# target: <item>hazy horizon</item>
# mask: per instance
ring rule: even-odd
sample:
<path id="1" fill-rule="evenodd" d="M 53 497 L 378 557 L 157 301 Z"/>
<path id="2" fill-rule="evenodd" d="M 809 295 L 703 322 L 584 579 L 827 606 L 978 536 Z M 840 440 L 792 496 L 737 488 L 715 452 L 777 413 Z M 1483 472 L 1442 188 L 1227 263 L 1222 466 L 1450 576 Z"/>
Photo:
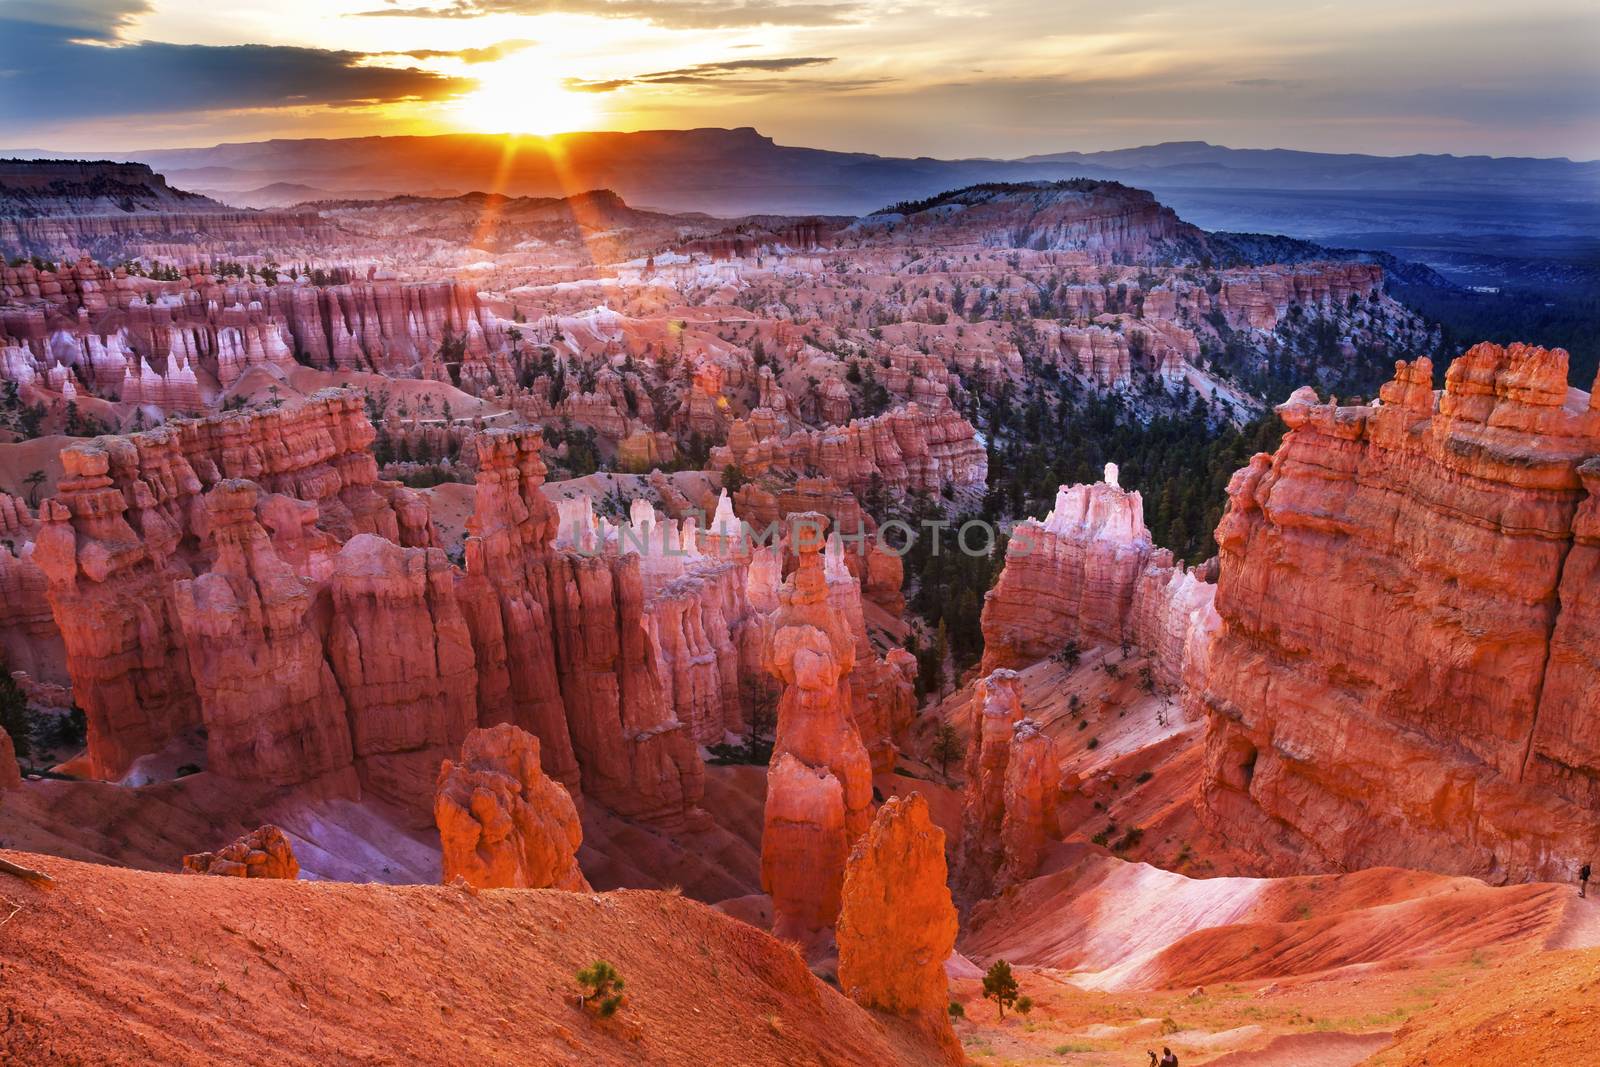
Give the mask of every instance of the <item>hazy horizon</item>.
<path id="1" fill-rule="evenodd" d="M 1589 157 L 1453 152 L 1390 152 L 1296 148 L 1284 145 L 1224 143 L 1202 137 L 1110 145 L 1103 148 L 1081 148 L 1070 144 L 1011 155 L 938 156 L 928 152 L 894 153 L 836 147 L 832 145 L 786 141 L 753 126 L 726 126 L 722 127 L 642 127 L 634 129 L 575 130 L 545 135 L 488 131 L 442 130 L 422 132 L 373 131 L 299 136 L 290 135 L 155 146 L 149 145 L 99 149 L 102 154 L 95 157 L 93 146 L 57 148 L 34 144 L 0 144 L 0 157 L 10 153 L 44 153 L 44 158 L 82 152 L 91 154 L 70 156 L 83 159 L 107 158 L 111 160 L 134 159 L 144 153 L 211 149 L 231 144 L 248 144 L 276 140 L 301 140 L 324 141 L 373 137 L 388 138 L 462 136 L 558 139 L 598 135 L 682 133 L 710 129 L 732 132 L 748 128 L 781 146 L 841 152 L 860 152 L 892 158 L 934 158 L 948 161 L 979 160 L 1013 161 L 1029 157 L 1075 152 L 1086 154 L 1125 152 L 1178 144 L 1202 144 L 1233 151 L 1276 151 L 1320 153 L 1394 159 L 1418 156 L 1466 158 L 1564 160 L 1574 163 L 1600 162 L 1600 151 Z"/>
<path id="2" fill-rule="evenodd" d="M 240 0 L 220 5 L 188 0 L 9 0 L 0 9 L 0 142 L 21 150 L 115 153 L 285 138 L 489 132 L 555 133 L 753 127 L 782 144 L 900 156 L 999 158 L 1202 140 L 1227 146 L 1395 156 L 1417 154 L 1600 158 L 1600 73 L 1591 59 L 1600 40 L 1600 12 L 1572 0 L 1534 0 L 1513 10 L 1485 3 L 1396 6 L 1373 1 L 1290 9 L 1251 0 L 1227 0 L 1207 10 L 1150 3 L 1117 8 L 1036 0 L 994 0 L 960 6 L 917 0 L 404 0 Z"/>

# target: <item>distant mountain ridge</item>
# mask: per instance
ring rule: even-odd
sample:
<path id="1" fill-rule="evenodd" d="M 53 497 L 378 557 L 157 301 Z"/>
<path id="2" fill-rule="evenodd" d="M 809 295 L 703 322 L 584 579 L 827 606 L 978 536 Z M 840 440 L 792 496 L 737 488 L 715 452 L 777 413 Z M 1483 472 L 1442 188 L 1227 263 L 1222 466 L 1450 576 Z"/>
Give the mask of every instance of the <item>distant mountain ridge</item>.
<path id="1" fill-rule="evenodd" d="M 170 187 L 163 175 L 155 173 L 150 166 L 140 163 L 81 160 L 38 161 L 0 158 L 0 216 L 12 218 L 125 215 L 158 212 L 224 212 L 232 208 L 200 194 Z"/>
<path id="2" fill-rule="evenodd" d="M 1600 162 L 1489 157 L 1344 155 L 1275 149 L 1233 149 L 1202 142 L 1176 142 L 1103 152 L 1061 152 L 1017 160 L 908 158 L 780 145 L 750 127 L 567 134 L 551 139 L 476 134 L 279 140 L 130 153 L 130 157 L 164 172 L 174 184 L 247 206 L 284 206 L 283 194 L 328 199 L 406 194 L 447 195 L 482 190 L 525 196 L 561 196 L 586 189 L 609 188 L 641 208 L 734 216 L 758 213 L 863 215 L 891 202 L 917 199 L 984 182 L 1097 178 L 1147 188 L 1206 228 L 1261 229 L 1252 190 L 1364 197 L 1361 206 L 1340 205 L 1341 218 L 1328 232 L 1363 229 L 1367 194 L 1496 199 L 1522 204 L 1561 201 L 1600 206 Z M 1383 209 L 1399 223 L 1414 213 L 1408 205 Z M 1194 190 L 1187 203 L 1171 193 Z"/>

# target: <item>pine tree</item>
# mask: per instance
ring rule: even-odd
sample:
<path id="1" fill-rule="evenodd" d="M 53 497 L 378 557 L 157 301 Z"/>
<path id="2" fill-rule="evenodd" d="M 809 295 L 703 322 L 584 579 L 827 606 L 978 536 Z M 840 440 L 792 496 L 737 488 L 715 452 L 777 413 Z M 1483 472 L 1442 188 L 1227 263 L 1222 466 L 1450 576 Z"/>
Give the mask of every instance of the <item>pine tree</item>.
<path id="1" fill-rule="evenodd" d="M 1006 1007 L 1016 1003 L 1019 992 L 1019 988 L 1009 963 L 1002 959 L 995 962 L 988 970 L 983 979 L 982 988 L 984 998 L 994 1000 L 997 1004 L 1000 1019 L 1003 1020 Z"/>
<path id="2" fill-rule="evenodd" d="M 965 747 L 954 727 L 946 721 L 941 721 L 937 726 L 931 752 L 932 757 L 939 762 L 942 777 L 948 778 L 948 763 L 958 760 L 963 756 Z"/>

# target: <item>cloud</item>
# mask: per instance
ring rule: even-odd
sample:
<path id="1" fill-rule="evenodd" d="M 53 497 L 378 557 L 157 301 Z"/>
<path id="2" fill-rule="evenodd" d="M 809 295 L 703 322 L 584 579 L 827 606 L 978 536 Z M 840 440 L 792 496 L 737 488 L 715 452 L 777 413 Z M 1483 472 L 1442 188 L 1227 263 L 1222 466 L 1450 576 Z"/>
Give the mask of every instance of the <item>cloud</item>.
<path id="1" fill-rule="evenodd" d="M 421 49 L 367 53 L 373 56 L 403 56 L 416 59 L 454 58 L 469 64 L 492 62 L 534 46 L 536 41 L 524 39 L 509 39 L 488 46 L 453 50 Z"/>
<path id="2" fill-rule="evenodd" d="M 665 27 L 681 29 L 716 29 L 767 26 L 829 26 L 858 22 L 863 6 L 855 2 L 788 2 L 784 0 L 455 0 L 439 6 L 401 7 L 393 0 L 387 0 L 390 6 L 353 13 L 357 17 L 394 17 L 468 19 L 501 14 L 527 15 L 568 14 L 648 21 Z"/>
<path id="3" fill-rule="evenodd" d="M 1229 84 L 1246 88 L 1287 89 L 1303 87 L 1305 83 L 1301 80 L 1260 77 L 1254 78 L 1232 80 Z"/>
<path id="4" fill-rule="evenodd" d="M 0 72 L 6 88 L 0 94 L 0 119 L 34 125 L 55 120 L 105 116 L 300 106 L 335 106 L 416 99 L 435 100 L 455 96 L 475 86 L 476 82 L 417 69 L 364 65 L 365 53 L 312 48 L 250 44 L 218 46 L 142 42 L 102 45 L 83 43 L 83 27 L 0 18 Z"/>
<path id="5" fill-rule="evenodd" d="M 819 66 L 835 62 L 835 57 L 775 57 L 771 58 L 710 62 L 669 70 L 647 73 L 624 78 L 590 81 L 569 78 L 565 84 L 568 89 L 594 93 L 610 92 L 631 85 L 650 84 L 703 85 L 722 83 L 752 72 L 772 73 Z M 770 80 L 756 82 L 740 81 L 743 86 L 776 84 Z M 787 83 L 799 83 L 799 79 L 782 79 Z"/>
<path id="6" fill-rule="evenodd" d="M 104 41 L 115 39 L 139 17 L 153 10 L 152 0 L 7 0 L 3 10 L 6 20 L 70 30 L 72 38 Z"/>

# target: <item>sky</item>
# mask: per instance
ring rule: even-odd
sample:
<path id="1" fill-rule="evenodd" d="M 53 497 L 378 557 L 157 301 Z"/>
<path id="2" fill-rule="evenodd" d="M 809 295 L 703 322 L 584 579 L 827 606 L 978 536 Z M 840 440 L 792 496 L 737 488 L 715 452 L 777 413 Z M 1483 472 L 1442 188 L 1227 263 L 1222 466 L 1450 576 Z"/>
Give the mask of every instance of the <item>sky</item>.
<path id="1" fill-rule="evenodd" d="M 0 0 L 0 147 L 102 153 L 291 137 L 483 131 L 533 132 L 753 126 L 783 144 L 947 158 L 1118 148 L 1174 140 L 1392 155 L 1422 152 L 1600 158 L 1600 5 L 1592 1 L 1348 0 L 1338 3 L 1007 0 Z"/>

